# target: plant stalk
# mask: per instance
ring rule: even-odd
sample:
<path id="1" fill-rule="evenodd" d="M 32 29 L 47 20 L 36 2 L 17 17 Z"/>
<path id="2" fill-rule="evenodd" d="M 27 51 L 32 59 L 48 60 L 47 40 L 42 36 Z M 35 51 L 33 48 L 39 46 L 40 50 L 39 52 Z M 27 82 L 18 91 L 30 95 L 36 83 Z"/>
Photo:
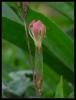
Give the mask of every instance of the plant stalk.
<path id="1" fill-rule="evenodd" d="M 34 74 L 34 81 L 36 93 L 37 96 L 40 96 L 41 94 L 41 89 L 43 77 L 43 60 L 42 49 L 42 45 L 40 48 L 37 46 L 36 45 L 35 52 L 35 61 Z"/>

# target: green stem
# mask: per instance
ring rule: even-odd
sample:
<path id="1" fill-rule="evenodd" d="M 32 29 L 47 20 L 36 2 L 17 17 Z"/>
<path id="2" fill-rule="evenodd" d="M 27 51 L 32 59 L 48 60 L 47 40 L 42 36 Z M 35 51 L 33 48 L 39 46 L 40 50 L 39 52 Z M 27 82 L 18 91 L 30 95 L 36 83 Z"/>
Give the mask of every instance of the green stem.
<path id="1" fill-rule="evenodd" d="M 32 59 L 31 51 L 30 46 L 29 39 L 27 31 L 27 27 L 25 22 L 24 20 L 24 24 L 26 35 L 27 44 L 29 53 L 29 59 L 31 66 L 33 66 Z"/>
<path id="2" fill-rule="evenodd" d="M 35 52 L 35 61 L 34 74 L 34 80 L 36 92 L 37 96 L 40 96 L 41 94 L 41 89 L 43 77 L 43 58 L 42 51 L 42 47 L 38 48 L 36 45 Z"/>
<path id="3" fill-rule="evenodd" d="M 27 2 L 17 2 L 17 6 L 19 6 L 17 8 L 19 15 L 20 16 L 22 20 L 24 25 L 26 38 L 27 46 L 29 54 L 29 61 L 31 66 L 33 67 L 33 65 L 32 58 L 30 45 L 29 38 L 27 30 L 27 25 L 25 20 L 27 16 L 28 6 Z"/>

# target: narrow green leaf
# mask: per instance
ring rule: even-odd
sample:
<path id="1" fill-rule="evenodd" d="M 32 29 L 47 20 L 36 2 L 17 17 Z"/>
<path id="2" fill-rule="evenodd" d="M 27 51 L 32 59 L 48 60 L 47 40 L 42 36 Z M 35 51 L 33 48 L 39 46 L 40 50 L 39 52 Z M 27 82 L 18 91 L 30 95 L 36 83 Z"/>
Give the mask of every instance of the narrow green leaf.
<path id="1" fill-rule="evenodd" d="M 64 98 L 63 87 L 63 79 L 61 75 L 60 80 L 56 88 L 55 98 Z"/>
<path id="2" fill-rule="evenodd" d="M 21 20 L 20 20 L 13 10 L 4 2 L 2 4 L 2 16 L 3 16 L 15 21 L 16 22 L 22 24 Z M 9 13 L 8 14 L 8 12 L 9 12 Z"/>

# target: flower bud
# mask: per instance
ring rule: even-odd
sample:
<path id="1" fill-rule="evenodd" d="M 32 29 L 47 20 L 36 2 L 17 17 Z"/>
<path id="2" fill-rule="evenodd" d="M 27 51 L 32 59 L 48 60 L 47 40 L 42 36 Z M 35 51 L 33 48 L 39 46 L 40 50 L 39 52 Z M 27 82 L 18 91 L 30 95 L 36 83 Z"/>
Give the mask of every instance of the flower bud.
<path id="1" fill-rule="evenodd" d="M 38 35 L 41 35 L 41 37 L 45 35 L 46 30 L 44 25 L 43 24 L 40 20 L 37 21 L 33 20 L 29 26 L 29 27 L 33 32 L 35 37 L 38 37 Z"/>
<path id="2" fill-rule="evenodd" d="M 43 23 L 39 20 L 37 21 L 34 20 L 30 23 L 29 28 L 32 34 L 33 35 L 31 35 L 33 39 L 34 40 L 39 44 L 42 40 L 45 35 L 46 31 L 46 28 Z"/>

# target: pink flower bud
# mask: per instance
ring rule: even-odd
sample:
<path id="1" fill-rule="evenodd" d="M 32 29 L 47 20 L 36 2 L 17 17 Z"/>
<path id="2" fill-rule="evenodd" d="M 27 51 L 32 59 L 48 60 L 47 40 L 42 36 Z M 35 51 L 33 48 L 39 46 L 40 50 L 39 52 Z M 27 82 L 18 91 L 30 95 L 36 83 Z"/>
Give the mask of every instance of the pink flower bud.
<path id="1" fill-rule="evenodd" d="M 39 38 L 39 37 L 43 38 L 46 32 L 46 29 L 43 23 L 39 20 L 37 21 L 33 20 L 30 24 L 29 26 L 30 30 L 32 30 L 34 34 L 35 38 Z"/>

